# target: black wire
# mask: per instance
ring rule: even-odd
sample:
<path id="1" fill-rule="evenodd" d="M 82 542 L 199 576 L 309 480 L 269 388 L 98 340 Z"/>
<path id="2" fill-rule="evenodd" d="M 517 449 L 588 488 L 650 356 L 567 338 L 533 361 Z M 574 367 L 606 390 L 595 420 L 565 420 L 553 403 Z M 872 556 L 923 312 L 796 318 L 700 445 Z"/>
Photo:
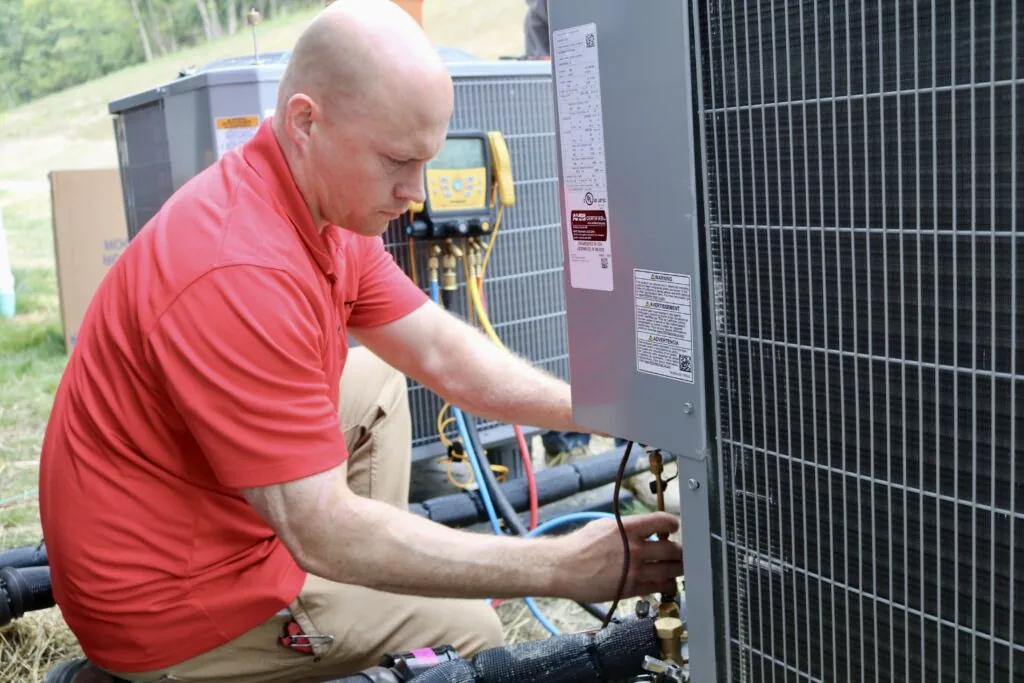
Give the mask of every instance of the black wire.
<path id="1" fill-rule="evenodd" d="M 479 458 L 484 480 L 480 485 L 486 485 L 499 514 L 505 519 L 506 523 L 518 536 L 525 537 L 529 534 L 528 528 L 524 525 L 499 484 L 484 453 L 475 416 L 463 413 L 471 446 Z M 603 621 L 606 627 L 615 608 L 610 612 L 606 612 L 601 606 L 582 602 L 577 602 L 579 606 L 596 618 Z"/>
<path id="2" fill-rule="evenodd" d="M 621 517 L 620 498 L 621 485 L 634 442 L 629 440 L 619 466 L 616 476 L 613 499 L 613 507 L 616 521 L 620 534 L 624 550 L 623 565 L 616 597 L 603 623 L 602 628 L 608 626 L 624 594 L 630 563 L 630 551 L 628 539 Z"/>

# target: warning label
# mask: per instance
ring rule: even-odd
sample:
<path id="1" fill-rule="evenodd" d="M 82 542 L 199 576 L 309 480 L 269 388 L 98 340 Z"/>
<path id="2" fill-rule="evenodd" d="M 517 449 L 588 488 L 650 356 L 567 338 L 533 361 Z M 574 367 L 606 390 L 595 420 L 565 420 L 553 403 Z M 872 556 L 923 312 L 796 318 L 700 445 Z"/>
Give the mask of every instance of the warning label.
<path id="1" fill-rule="evenodd" d="M 694 384 L 692 331 L 691 282 L 689 275 L 665 273 L 634 269 L 634 283 L 637 371 Z"/>
<path id="2" fill-rule="evenodd" d="M 258 130 L 260 123 L 259 115 L 245 116 L 223 117 L 215 119 L 215 133 L 218 159 L 232 149 L 243 144 L 253 137 Z"/>
<path id="3" fill-rule="evenodd" d="M 602 210 L 573 210 L 571 214 L 571 229 L 573 241 L 608 241 L 608 225 L 606 212 Z"/>

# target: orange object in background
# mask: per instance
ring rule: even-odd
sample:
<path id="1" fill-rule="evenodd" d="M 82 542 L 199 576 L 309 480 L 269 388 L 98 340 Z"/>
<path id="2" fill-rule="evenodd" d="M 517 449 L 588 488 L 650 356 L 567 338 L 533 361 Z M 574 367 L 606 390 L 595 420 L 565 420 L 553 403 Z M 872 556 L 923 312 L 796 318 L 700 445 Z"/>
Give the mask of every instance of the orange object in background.
<path id="1" fill-rule="evenodd" d="M 421 27 L 423 25 L 423 4 L 424 0 L 392 0 L 413 17 Z"/>
<path id="2" fill-rule="evenodd" d="M 414 18 L 420 26 L 423 26 L 422 8 L 424 0 L 392 0 Z M 331 4 L 334 0 L 325 0 L 324 5 L 327 6 Z"/>

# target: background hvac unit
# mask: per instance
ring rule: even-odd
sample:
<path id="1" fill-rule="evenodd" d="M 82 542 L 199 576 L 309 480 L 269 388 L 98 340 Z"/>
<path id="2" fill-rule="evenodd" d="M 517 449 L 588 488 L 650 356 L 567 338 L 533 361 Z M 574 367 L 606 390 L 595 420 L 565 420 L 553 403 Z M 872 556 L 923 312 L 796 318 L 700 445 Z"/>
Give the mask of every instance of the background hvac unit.
<path id="1" fill-rule="evenodd" d="M 455 49 L 439 48 L 452 73 L 456 99 L 450 129 L 500 130 L 509 148 L 517 198 L 516 205 L 506 210 L 489 267 L 485 293 L 494 327 L 508 347 L 554 375 L 568 380 L 567 344 L 564 311 L 550 65 L 542 61 L 481 61 Z M 222 140 L 219 144 L 214 120 L 221 117 L 251 117 L 262 121 L 275 108 L 277 88 L 290 53 L 263 54 L 258 65 L 249 56 L 215 62 L 200 69 L 186 71 L 174 81 L 111 103 L 130 236 L 134 236 L 174 191 L 217 159 L 224 149 L 240 140 L 229 128 L 221 129 Z M 409 391 L 413 422 L 414 461 L 445 453 L 436 433 L 437 415 L 443 402 L 432 392 L 410 380 Z M 385 235 L 386 246 L 408 273 L 412 273 L 403 222 L 394 222 Z M 510 426 L 485 422 L 480 425 L 485 446 L 513 440 Z M 419 277 L 427 275 L 425 246 L 416 252 Z M 459 314 L 466 315 L 464 285 L 460 285 Z"/>
<path id="2" fill-rule="evenodd" d="M 1018 681 L 1024 679 L 1024 174 L 1024 11 L 1017 2 L 823 2 L 799 1 L 650 3 L 641 17 L 613 0 L 561 0 L 550 7 L 561 148 L 602 121 L 615 291 L 567 287 L 570 354 L 578 416 L 590 426 L 680 453 L 691 663 L 695 681 Z M 652 290 L 632 268 L 693 277 L 692 351 L 698 372 L 692 382 L 674 376 L 668 363 L 637 369 L 641 357 L 651 360 L 632 326 L 649 326 L 636 304 Z M 623 334 L 592 340 L 598 317 L 631 321 Z M 582 364 L 621 368 L 613 382 L 578 377 Z M 572 153 L 560 172 L 570 186 Z"/>

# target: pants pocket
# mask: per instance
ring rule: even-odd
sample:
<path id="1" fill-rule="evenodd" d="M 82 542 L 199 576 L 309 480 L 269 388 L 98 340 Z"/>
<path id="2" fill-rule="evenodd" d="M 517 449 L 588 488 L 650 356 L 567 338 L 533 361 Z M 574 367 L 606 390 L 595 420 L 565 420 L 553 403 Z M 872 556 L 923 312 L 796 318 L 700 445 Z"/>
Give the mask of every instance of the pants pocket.
<path id="1" fill-rule="evenodd" d="M 311 612 L 304 603 L 300 593 L 288 608 L 292 618 L 285 628 L 286 632 L 282 634 L 282 645 L 288 645 L 291 649 L 311 655 L 317 662 L 327 655 L 337 635 L 322 631 L 313 618 Z"/>

